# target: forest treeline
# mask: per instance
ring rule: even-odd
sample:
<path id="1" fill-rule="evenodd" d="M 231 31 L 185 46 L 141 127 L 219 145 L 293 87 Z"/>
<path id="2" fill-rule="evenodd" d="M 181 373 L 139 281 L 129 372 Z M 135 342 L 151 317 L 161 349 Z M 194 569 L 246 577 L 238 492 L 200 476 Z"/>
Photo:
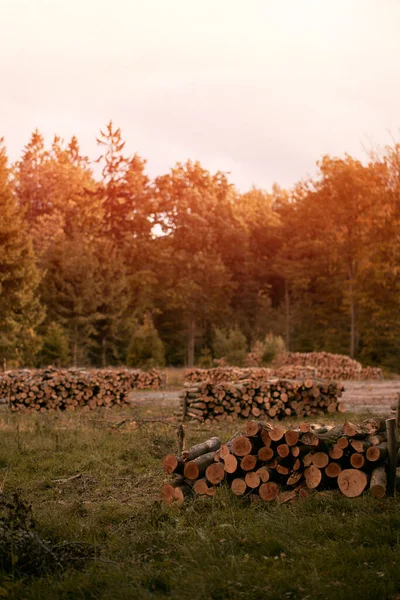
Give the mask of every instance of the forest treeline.
<path id="1" fill-rule="evenodd" d="M 170 172 L 151 180 L 146 173 L 146 161 L 138 155 L 128 156 L 120 130 L 110 122 L 99 135 L 99 168 L 82 155 L 75 136 L 67 144 L 57 136 L 49 146 L 36 130 L 15 164 L 9 164 L 4 140 L 0 150 L 0 356 L 12 366 L 55 364 L 64 365 L 162 364 L 177 365 L 205 364 L 216 356 L 224 339 L 250 351 L 269 333 L 283 338 L 289 351 L 327 351 L 349 354 L 367 363 L 398 369 L 400 331 L 400 147 L 395 144 L 363 163 L 347 155 L 343 159 L 324 156 L 318 164 L 318 174 L 285 191 L 275 184 L 270 192 L 255 188 L 240 194 L 224 173 L 210 173 L 195 161 L 176 165 Z"/>

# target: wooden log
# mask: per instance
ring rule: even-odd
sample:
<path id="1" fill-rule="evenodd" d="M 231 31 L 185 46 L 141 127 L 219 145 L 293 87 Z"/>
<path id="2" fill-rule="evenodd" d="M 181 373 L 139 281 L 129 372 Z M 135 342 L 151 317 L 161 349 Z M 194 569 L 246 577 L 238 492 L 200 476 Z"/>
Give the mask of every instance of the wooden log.
<path id="1" fill-rule="evenodd" d="M 343 436 L 338 439 L 336 445 L 343 450 L 347 448 L 349 444 L 349 442 L 348 438 Z"/>
<path id="2" fill-rule="evenodd" d="M 345 469 L 339 474 L 338 479 L 338 485 L 341 492 L 347 497 L 355 497 L 360 496 L 366 487 L 368 482 L 367 475 L 362 471 L 358 469 Z"/>
<path id="3" fill-rule="evenodd" d="M 375 498 L 382 498 L 386 495 L 387 483 L 387 474 L 384 466 L 381 466 L 374 469 L 371 474 L 370 489 L 370 494 Z"/>
<path id="4" fill-rule="evenodd" d="M 164 458 L 163 463 L 163 467 L 165 472 L 169 474 L 182 471 L 183 469 L 183 462 L 181 458 L 175 455 L 171 454 L 169 454 Z"/>
<path id="5" fill-rule="evenodd" d="M 317 452 L 313 455 L 312 460 L 312 464 L 318 468 L 321 469 L 327 466 L 329 462 L 329 455 L 324 452 Z"/>
<path id="6" fill-rule="evenodd" d="M 162 486 L 161 491 L 161 497 L 163 501 L 169 504 L 171 504 L 173 500 L 175 497 L 175 488 L 171 484 L 167 483 Z"/>
<path id="7" fill-rule="evenodd" d="M 301 438 L 301 443 L 305 445 L 311 446 L 318 447 L 320 443 L 320 440 L 318 436 L 311 432 L 308 433 L 304 434 L 303 434 Z"/>
<path id="8" fill-rule="evenodd" d="M 277 426 L 272 428 L 269 432 L 269 436 L 272 441 L 279 441 L 283 438 L 285 433 L 285 429 L 281 426 Z"/>
<path id="9" fill-rule="evenodd" d="M 289 467 L 286 466 L 278 463 L 276 467 L 276 471 L 281 475 L 289 475 L 290 471 Z"/>
<path id="10" fill-rule="evenodd" d="M 287 480 L 287 485 L 295 485 L 301 480 L 303 476 L 303 472 L 299 471 L 294 471 L 289 477 Z"/>
<path id="11" fill-rule="evenodd" d="M 184 502 L 186 495 L 187 497 L 190 493 L 190 487 L 186 486 L 177 486 L 175 489 L 174 494 L 174 498 L 177 504 L 180 505 Z"/>
<path id="12" fill-rule="evenodd" d="M 246 492 L 247 486 L 244 478 L 236 478 L 232 480 L 231 485 L 231 489 L 234 494 L 238 496 L 242 496 Z"/>
<path id="13" fill-rule="evenodd" d="M 258 454 L 258 458 L 263 461 L 268 461 L 272 459 L 274 455 L 274 452 L 272 448 L 268 447 L 263 447 L 259 449 Z"/>
<path id="14" fill-rule="evenodd" d="M 371 446 L 371 442 L 365 439 L 361 440 L 356 439 L 352 439 L 351 441 L 350 439 L 350 446 L 358 453 L 365 453 L 370 446 Z"/>
<path id="15" fill-rule="evenodd" d="M 184 462 L 191 461 L 200 456 L 207 453 L 216 451 L 220 448 L 221 444 L 221 440 L 217 437 L 211 437 L 211 438 L 202 443 L 196 445 L 192 447 L 188 450 L 182 452 L 182 458 Z"/>
<path id="16" fill-rule="evenodd" d="M 353 453 L 350 457 L 350 463 L 353 468 L 357 469 L 361 469 L 364 467 L 365 463 L 365 459 L 363 454 L 357 453 Z"/>
<path id="17" fill-rule="evenodd" d="M 256 472 L 259 476 L 261 480 L 261 482 L 265 483 L 269 481 L 271 475 L 271 471 L 269 468 L 265 467 L 260 467 Z"/>
<path id="18" fill-rule="evenodd" d="M 337 478 L 341 472 L 343 470 L 342 469 L 339 463 L 332 461 L 326 466 L 325 471 L 325 473 L 327 477 L 332 478 Z"/>
<path id="19" fill-rule="evenodd" d="M 322 474 L 321 470 L 314 465 L 311 465 L 305 469 L 304 473 L 307 487 L 311 489 L 317 488 L 320 483 L 322 479 Z"/>
<path id="20" fill-rule="evenodd" d="M 294 446 L 298 443 L 299 439 L 299 432 L 295 430 L 289 430 L 285 432 L 285 440 L 287 445 L 290 446 Z"/>
<path id="21" fill-rule="evenodd" d="M 232 450 L 235 455 L 241 457 L 251 453 L 253 449 L 253 445 L 248 437 L 243 435 L 236 438 L 232 441 Z"/>
<path id="22" fill-rule="evenodd" d="M 396 418 L 391 418 L 386 420 L 386 431 L 388 447 L 388 455 L 387 478 L 387 492 L 389 496 L 396 496 L 396 480 L 397 458 L 397 443 Z"/>
<path id="23" fill-rule="evenodd" d="M 261 484 L 259 488 L 259 495 L 262 500 L 267 501 L 271 501 L 275 500 L 278 496 L 280 489 L 278 484 L 274 482 L 269 481 Z"/>
<path id="24" fill-rule="evenodd" d="M 231 474 L 235 473 L 238 467 L 238 461 L 237 459 L 234 455 L 230 454 L 224 458 L 223 461 L 223 466 L 226 473 Z"/>
<path id="25" fill-rule="evenodd" d="M 329 454 L 330 458 L 337 460 L 341 459 L 343 455 L 343 449 L 342 449 L 337 445 L 335 445 L 330 449 Z"/>
<path id="26" fill-rule="evenodd" d="M 221 464 L 217 463 L 213 463 L 208 466 L 205 472 L 206 477 L 209 482 L 214 485 L 218 485 L 225 477 L 225 472 L 224 468 Z"/>
<path id="27" fill-rule="evenodd" d="M 245 474 L 245 482 L 248 487 L 252 489 L 255 489 L 259 487 L 261 482 L 260 476 L 254 471 L 251 471 Z"/>
<path id="28" fill-rule="evenodd" d="M 240 462 L 240 466 L 243 471 L 252 471 L 255 469 L 257 462 L 258 457 L 250 454 L 243 457 Z"/>
<path id="29" fill-rule="evenodd" d="M 183 470 L 185 477 L 192 480 L 197 479 L 206 472 L 207 467 L 213 463 L 214 463 L 214 452 L 209 452 L 198 457 L 186 463 Z"/>
<path id="30" fill-rule="evenodd" d="M 287 457 L 290 453 L 290 449 L 288 445 L 286 444 L 281 444 L 277 446 L 276 450 L 279 456 L 283 458 Z"/>
<path id="31" fill-rule="evenodd" d="M 209 488 L 208 483 L 206 478 L 202 478 L 200 479 L 199 479 L 194 483 L 193 488 L 194 492 L 199 495 L 206 495 L 208 491 Z"/>

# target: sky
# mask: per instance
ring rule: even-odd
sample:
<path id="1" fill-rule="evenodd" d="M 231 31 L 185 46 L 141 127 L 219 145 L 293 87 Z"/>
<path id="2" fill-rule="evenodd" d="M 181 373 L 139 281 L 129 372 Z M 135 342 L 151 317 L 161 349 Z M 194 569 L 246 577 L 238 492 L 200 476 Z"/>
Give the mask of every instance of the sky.
<path id="1" fill-rule="evenodd" d="M 230 172 L 229 179 L 243 191 L 254 185 L 268 190 L 275 181 L 287 188 L 316 170 L 316 162 L 324 153 L 340 157 L 346 152 L 364 160 L 369 150 L 400 138 L 400 0 L 204 0 L 0 0 L 0 136 L 4 136 L 10 159 L 17 160 L 35 127 L 50 141 L 56 133 L 66 140 L 76 134 L 84 153 L 95 159 L 99 154 L 95 140 L 100 128 L 111 119 L 121 128 L 128 153 L 136 152 L 148 161 L 147 171 L 153 177 L 166 172 L 178 161 L 199 160 L 206 169 Z"/>

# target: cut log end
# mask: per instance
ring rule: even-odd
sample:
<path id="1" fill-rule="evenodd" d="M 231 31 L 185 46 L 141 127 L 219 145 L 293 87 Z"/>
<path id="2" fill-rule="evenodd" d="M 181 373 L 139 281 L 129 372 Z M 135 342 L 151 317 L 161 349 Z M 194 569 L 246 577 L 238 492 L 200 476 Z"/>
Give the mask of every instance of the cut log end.
<path id="1" fill-rule="evenodd" d="M 259 494 L 261 498 L 265 501 L 271 501 L 275 500 L 278 496 L 280 489 L 278 484 L 274 482 L 268 481 L 268 482 L 261 484 L 259 488 Z"/>
<path id="2" fill-rule="evenodd" d="M 346 469 L 341 472 L 338 477 L 338 483 L 340 491 L 347 497 L 355 497 L 360 496 L 366 487 L 368 482 L 367 475 L 363 471 L 356 469 Z"/>

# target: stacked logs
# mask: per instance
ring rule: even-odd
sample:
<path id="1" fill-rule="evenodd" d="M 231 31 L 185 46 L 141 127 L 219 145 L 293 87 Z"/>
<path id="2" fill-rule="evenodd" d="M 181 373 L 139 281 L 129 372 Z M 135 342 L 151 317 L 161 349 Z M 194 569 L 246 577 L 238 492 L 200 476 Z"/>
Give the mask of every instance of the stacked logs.
<path id="1" fill-rule="evenodd" d="M 343 406 L 338 400 L 342 394 L 343 386 L 334 382 L 307 379 L 303 380 L 250 380 L 239 383 L 217 383 L 203 382 L 197 386 L 187 387 L 181 396 L 181 410 L 183 418 L 189 418 L 209 423 L 216 421 L 226 420 L 231 423 L 236 418 L 268 417 L 280 419 L 285 417 L 296 416 L 301 417 L 327 413 L 343 412 Z"/>
<path id="2" fill-rule="evenodd" d="M 192 368 L 185 371 L 185 383 L 197 383 L 207 381 L 212 383 L 231 382 L 238 382 L 243 380 L 252 379 L 286 378 L 291 379 L 317 377 L 318 375 L 317 368 L 306 366 L 287 366 L 280 368 L 248 367 L 249 368 L 228 367 L 220 367 L 209 369 Z"/>
<path id="3" fill-rule="evenodd" d="M 0 376 L 0 398 L 7 399 L 12 411 L 33 411 L 62 410 L 73 411 L 79 407 L 89 410 L 94 409 L 100 406 L 109 407 L 116 405 L 126 405 L 129 394 L 133 389 L 158 388 L 164 383 L 164 377 L 162 373 L 156 370 L 145 372 L 138 370 L 122 368 L 98 369 L 62 369 L 48 368 L 42 369 L 9 371 Z"/>
<path id="4" fill-rule="evenodd" d="M 328 352 L 312 352 L 310 353 L 287 353 L 280 356 L 274 363 L 275 367 L 281 369 L 288 367 L 301 367 L 310 366 L 317 369 L 319 377 L 330 379 L 345 380 L 362 380 L 366 379 L 377 380 L 382 379 L 382 373 L 380 368 L 366 367 L 364 369 L 361 363 L 345 355 L 326 353 Z"/>
<path id="5" fill-rule="evenodd" d="M 386 496 L 388 485 L 388 446 L 384 419 L 371 418 L 358 425 L 348 422 L 334 426 L 324 427 L 302 423 L 296 428 L 287 429 L 260 421 L 248 421 L 243 432 L 238 432 L 224 445 L 218 437 L 214 437 L 183 452 L 181 456 L 167 455 L 163 462 L 164 471 L 174 479 L 162 486 L 162 498 L 169 503 L 173 502 L 182 503 L 185 497 L 190 495 L 212 496 L 217 486 L 225 482 L 236 496 L 249 496 L 255 500 L 286 502 L 298 496 L 304 497 L 309 495 L 311 490 L 338 489 L 347 497 L 359 497 L 367 488 L 374 499 Z"/>

